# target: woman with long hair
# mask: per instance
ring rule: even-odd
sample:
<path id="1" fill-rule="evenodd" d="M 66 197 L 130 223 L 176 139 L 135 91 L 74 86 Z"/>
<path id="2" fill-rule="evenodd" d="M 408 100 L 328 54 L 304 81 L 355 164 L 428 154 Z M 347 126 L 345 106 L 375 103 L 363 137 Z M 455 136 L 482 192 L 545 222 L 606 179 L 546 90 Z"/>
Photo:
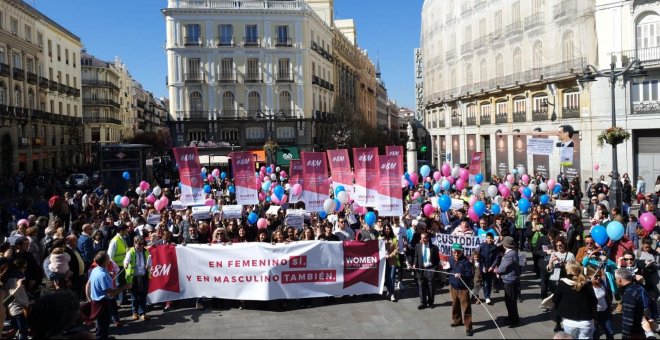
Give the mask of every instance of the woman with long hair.
<path id="1" fill-rule="evenodd" d="M 386 256 L 387 262 L 385 278 L 385 286 L 386 286 L 392 302 L 396 302 L 396 298 L 394 294 L 394 286 L 396 275 L 396 268 L 398 265 L 398 241 L 389 222 L 386 222 L 383 227 L 383 231 L 379 238 L 384 240 L 387 254 Z"/>
<path id="2" fill-rule="evenodd" d="M 594 292 L 591 281 L 584 275 L 582 266 L 572 260 L 565 264 L 566 277 L 560 280 L 553 296 L 553 301 L 557 307 L 558 315 L 562 315 L 562 322 L 563 330 L 574 338 L 585 339 L 591 339 L 593 335 L 594 323 L 598 301 Z"/>

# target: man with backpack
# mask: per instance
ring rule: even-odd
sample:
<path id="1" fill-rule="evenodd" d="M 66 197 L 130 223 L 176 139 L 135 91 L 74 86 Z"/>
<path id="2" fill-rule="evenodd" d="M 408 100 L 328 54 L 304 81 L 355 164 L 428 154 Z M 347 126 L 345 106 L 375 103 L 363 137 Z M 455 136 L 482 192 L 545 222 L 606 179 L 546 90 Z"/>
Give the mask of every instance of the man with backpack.
<path id="1" fill-rule="evenodd" d="M 617 286 L 621 289 L 621 302 L 623 306 L 622 317 L 622 339 L 641 338 L 645 338 L 645 333 L 642 327 L 642 321 L 645 315 L 650 319 L 656 318 L 651 311 L 650 305 L 656 301 L 651 299 L 645 291 L 643 287 L 634 282 L 633 274 L 627 268 L 620 268 L 615 271 L 615 277 Z"/>

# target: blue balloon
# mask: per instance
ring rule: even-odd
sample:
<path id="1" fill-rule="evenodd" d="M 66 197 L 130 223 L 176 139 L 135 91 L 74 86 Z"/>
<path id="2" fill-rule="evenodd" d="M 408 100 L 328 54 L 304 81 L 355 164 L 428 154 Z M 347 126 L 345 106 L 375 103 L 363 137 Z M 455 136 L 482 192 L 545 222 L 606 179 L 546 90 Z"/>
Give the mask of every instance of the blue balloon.
<path id="1" fill-rule="evenodd" d="M 429 182 L 425 182 L 424 186 L 426 190 L 428 190 L 432 187 L 431 186 Z"/>
<path id="2" fill-rule="evenodd" d="M 491 205 L 491 212 L 495 215 L 497 215 L 501 213 L 501 208 L 499 204 L 495 203 Z"/>
<path id="3" fill-rule="evenodd" d="M 485 203 L 482 201 L 476 201 L 473 206 L 473 209 L 476 214 L 480 217 L 485 213 L 486 209 Z"/>
<path id="4" fill-rule="evenodd" d="M 525 187 L 523 190 L 523 195 L 528 198 L 532 196 L 532 191 L 529 187 Z"/>
<path id="5" fill-rule="evenodd" d="M 211 212 L 215 213 L 216 212 L 218 211 L 218 207 L 219 206 L 215 205 L 211 208 Z"/>
<path id="6" fill-rule="evenodd" d="M 560 184 L 556 184 L 553 190 L 554 195 L 555 194 L 559 194 L 562 190 L 562 188 Z"/>
<path id="7" fill-rule="evenodd" d="M 448 195 L 444 194 L 445 195 L 441 195 L 438 200 L 438 204 L 442 211 L 448 211 L 451 207 L 452 202 L 450 197 Z"/>
<path id="8" fill-rule="evenodd" d="M 408 180 L 409 178 L 409 173 L 406 171 L 404 174 L 405 179 Z"/>
<path id="9" fill-rule="evenodd" d="M 335 207 L 335 212 L 339 212 L 341 207 L 341 203 L 336 197 L 334 200 L 336 206 Z"/>
<path id="10" fill-rule="evenodd" d="M 210 185 L 206 184 L 203 188 L 204 192 L 208 194 L 209 193 L 213 190 L 212 189 Z"/>
<path id="11" fill-rule="evenodd" d="M 601 225 L 597 225 L 591 229 L 591 235 L 595 242 L 600 246 L 602 246 L 606 244 L 608 240 L 608 236 L 606 228 Z"/>
<path id="12" fill-rule="evenodd" d="M 222 177 L 220 178 L 224 180 L 227 176 L 226 172 L 222 171 L 220 177 Z"/>
<path id="13" fill-rule="evenodd" d="M 340 185 L 336 187 L 334 191 L 334 195 L 337 196 L 339 192 L 345 191 L 345 187 L 341 185 Z"/>
<path id="14" fill-rule="evenodd" d="M 616 221 L 612 221 L 607 224 L 606 231 L 607 235 L 612 241 L 616 241 L 620 240 L 623 236 L 625 231 L 624 227 L 620 222 Z"/>
<path id="15" fill-rule="evenodd" d="M 255 212 L 251 212 L 248 216 L 248 222 L 251 224 L 253 224 L 257 222 L 258 220 L 258 216 Z"/>
<path id="16" fill-rule="evenodd" d="M 264 192 L 269 191 L 272 183 L 269 181 L 265 181 L 267 182 L 263 182 L 261 187 Z"/>
<path id="17" fill-rule="evenodd" d="M 420 169 L 420 173 L 424 178 L 429 176 L 430 174 L 431 169 L 430 168 L 428 165 L 423 165 Z"/>
<path id="18" fill-rule="evenodd" d="M 515 169 L 512 169 L 511 173 L 515 175 L 516 173 L 517 175 L 517 169 L 513 168 Z"/>
<path id="19" fill-rule="evenodd" d="M 125 180 L 130 180 L 130 173 L 128 171 L 124 171 L 122 175 L 122 176 L 124 179 Z"/>
<path id="20" fill-rule="evenodd" d="M 526 214 L 531 206 L 531 205 L 530 201 L 526 198 L 523 198 L 519 200 L 518 204 L 519 210 L 520 208 L 521 213 Z"/>
<path id="21" fill-rule="evenodd" d="M 267 174 L 269 174 L 273 171 L 271 167 L 267 167 L 266 170 Z"/>
<path id="22" fill-rule="evenodd" d="M 483 182 L 484 178 L 482 174 L 480 173 L 476 175 L 475 176 L 475 181 L 477 184 L 481 184 Z"/>
<path id="23" fill-rule="evenodd" d="M 120 195 L 116 195 L 113 200 L 116 205 L 119 206 L 121 205 L 121 200 L 122 196 Z"/>
<path id="24" fill-rule="evenodd" d="M 364 219 L 365 223 L 370 226 L 374 226 L 373 225 L 376 221 L 376 217 L 375 213 L 370 211 L 365 214 Z"/>
<path id="25" fill-rule="evenodd" d="M 324 211 L 320 211 L 322 212 L 319 212 L 319 217 L 322 219 L 326 219 L 327 215 L 328 214 Z"/>
<path id="26" fill-rule="evenodd" d="M 451 184 L 447 179 L 443 179 L 441 185 L 443 189 L 447 191 L 451 188 Z"/>
<path id="27" fill-rule="evenodd" d="M 228 187 L 228 191 L 230 194 L 234 194 L 235 192 L 235 188 L 234 186 L 230 186 Z"/>
<path id="28" fill-rule="evenodd" d="M 433 191 L 437 194 L 439 194 L 442 189 L 442 187 L 440 183 L 436 182 L 433 186 Z"/>
<path id="29" fill-rule="evenodd" d="M 284 188 L 280 185 L 277 185 L 274 189 L 273 191 L 275 195 L 278 199 L 279 200 L 281 200 L 285 192 Z"/>
<path id="30" fill-rule="evenodd" d="M 540 196 L 540 202 L 543 206 L 544 205 L 548 204 L 549 200 L 549 196 L 546 194 Z"/>
<path id="31" fill-rule="evenodd" d="M 267 198 L 266 196 L 266 201 L 269 202 L 271 202 L 271 198 L 269 195 Z"/>

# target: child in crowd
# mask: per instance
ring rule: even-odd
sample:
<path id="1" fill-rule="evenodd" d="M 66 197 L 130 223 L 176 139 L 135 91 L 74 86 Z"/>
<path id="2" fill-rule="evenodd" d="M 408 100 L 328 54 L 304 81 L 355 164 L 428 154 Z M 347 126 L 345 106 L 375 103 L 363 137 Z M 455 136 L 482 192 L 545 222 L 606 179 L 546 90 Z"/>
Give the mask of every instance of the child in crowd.
<path id="1" fill-rule="evenodd" d="M 481 268 L 482 264 L 479 261 L 480 255 L 478 249 L 474 249 L 472 253 L 472 262 L 474 270 L 473 269 L 474 274 L 473 283 L 473 289 L 475 296 L 473 299 L 473 303 L 480 304 L 479 292 L 482 288 L 483 281 L 482 272 L 483 268 Z"/>

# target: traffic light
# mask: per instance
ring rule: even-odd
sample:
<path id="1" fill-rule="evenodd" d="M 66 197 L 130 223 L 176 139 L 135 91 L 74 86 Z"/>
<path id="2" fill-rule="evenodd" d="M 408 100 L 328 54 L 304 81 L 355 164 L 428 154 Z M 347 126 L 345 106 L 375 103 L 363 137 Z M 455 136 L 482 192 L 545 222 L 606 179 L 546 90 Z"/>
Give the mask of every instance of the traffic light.
<path id="1" fill-rule="evenodd" d="M 420 148 L 420 152 L 425 153 L 426 153 L 427 149 L 427 146 L 421 146 Z"/>

